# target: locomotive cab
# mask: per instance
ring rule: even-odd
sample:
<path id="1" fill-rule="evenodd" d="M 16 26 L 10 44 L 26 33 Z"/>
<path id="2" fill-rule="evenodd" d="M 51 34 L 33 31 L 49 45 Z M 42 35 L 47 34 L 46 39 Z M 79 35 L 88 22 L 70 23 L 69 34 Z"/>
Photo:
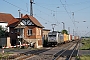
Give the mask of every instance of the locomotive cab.
<path id="1" fill-rule="evenodd" d="M 49 32 L 48 35 L 48 45 L 51 45 L 49 46 L 53 45 L 54 45 L 54 46 L 58 44 L 58 40 L 61 39 L 59 37 L 59 33 L 55 31 L 51 32 Z"/>

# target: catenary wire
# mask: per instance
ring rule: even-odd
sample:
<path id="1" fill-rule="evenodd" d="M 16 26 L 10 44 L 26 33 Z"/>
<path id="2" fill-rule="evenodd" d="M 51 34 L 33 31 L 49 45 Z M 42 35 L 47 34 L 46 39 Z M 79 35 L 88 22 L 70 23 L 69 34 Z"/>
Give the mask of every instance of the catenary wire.
<path id="1" fill-rule="evenodd" d="M 29 12 L 28 11 L 21 8 L 5 0 L 2 0 L 5 2 L 15 7 L 20 9 L 21 10 L 26 11 L 24 12 L 31 13 Z M 51 22 L 41 17 L 40 17 L 35 14 L 35 16 L 37 16 L 37 17 L 42 19 L 43 20 L 51 23 Z"/>

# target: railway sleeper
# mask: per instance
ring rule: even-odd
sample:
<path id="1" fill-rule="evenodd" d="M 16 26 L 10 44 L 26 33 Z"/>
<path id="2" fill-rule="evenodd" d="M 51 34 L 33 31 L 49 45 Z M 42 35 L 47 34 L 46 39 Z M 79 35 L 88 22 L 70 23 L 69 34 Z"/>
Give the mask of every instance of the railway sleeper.
<path id="1" fill-rule="evenodd" d="M 22 60 L 27 58 L 33 56 L 33 54 L 29 54 L 25 55 L 15 58 L 17 60 Z"/>
<path id="2" fill-rule="evenodd" d="M 60 57 L 67 57 L 71 55 L 69 55 L 60 55 Z M 76 55 L 72 55 L 72 57 L 76 57 Z"/>
<path id="3" fill-rule="evenodd" d="M 57 53 L 53 55 L 55 56 L 53 57 L 56 57 L 65 50 L 62 50 Z"/>
<path id="4" fill-rule="evenodd" d="M 43 59 L 48 59 L 49 57 L 49 59 L 53 58 L 53 55 L 51 54 L 45 54 L 44 56 L 43 54 Z"/>

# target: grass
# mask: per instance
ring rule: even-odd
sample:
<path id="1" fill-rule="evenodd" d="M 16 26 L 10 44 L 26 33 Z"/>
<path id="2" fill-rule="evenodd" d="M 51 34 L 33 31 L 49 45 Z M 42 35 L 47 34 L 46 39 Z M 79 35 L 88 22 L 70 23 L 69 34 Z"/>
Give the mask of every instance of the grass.
<path id="1" fill-rule="evenodd" d="M 86 40 L 81 40 L 82 46 L 80 49 L 81 50 L 90 50 L 90 39 Z M 90 55 L 83 55 L 81 57 L 80 55 L 80 59 L 78 56 L 78 60 L 90 60 Z"/>
<path id="2" fill-rule="evenodd" d="M 81 43 L 84 45 L 79 49 L 82 50 L 90 50 L 90 39 L 86 40 L 82 40 Z"/>
<path id="3" fill-rule="evenodd" d="M 90 55 L 84 55 L 79 57 L 81 58 L 78 60 L 90 60 Z"/>

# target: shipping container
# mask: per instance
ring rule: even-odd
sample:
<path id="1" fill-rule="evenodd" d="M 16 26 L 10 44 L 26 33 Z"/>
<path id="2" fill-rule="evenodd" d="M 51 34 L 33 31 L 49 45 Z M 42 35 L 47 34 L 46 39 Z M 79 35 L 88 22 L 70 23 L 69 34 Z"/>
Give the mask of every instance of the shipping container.
<path id="1" fill-rule="evenodd" d="M 76 36 L 74 36 L 74 40 L 76 40 Z"/>
<path id="2" fill-rule="evenodd" d="M 72 40 L 75 40 L 73 34 L 72 36 Z"/>
<path id="3" fill-rule="evenodd" d="M 60 40 L 62 44 L 64 41 L 64 35 L 62 34 L 60 34 Z"/>
<path id="4" fill-rule="evenodd" d="M 64 34 L 64 42 L 68 42 L 68 35 L 66 34 Z"/>
<path id="5" fill-rule="evenodd" d="M 72 35 L 69 35 L 69 41 L 72 41 Z"/>
<path id="6" fill-rule="evenodd" d="M 69 35 L 67 35 L 67 39 L 66 37 L 67 42 L 69 42 Z"/>
<path id="7" fill-rule="evenodd" d="M 76 40 L 79 40 L 79 36 L 76 36 Z"/>

